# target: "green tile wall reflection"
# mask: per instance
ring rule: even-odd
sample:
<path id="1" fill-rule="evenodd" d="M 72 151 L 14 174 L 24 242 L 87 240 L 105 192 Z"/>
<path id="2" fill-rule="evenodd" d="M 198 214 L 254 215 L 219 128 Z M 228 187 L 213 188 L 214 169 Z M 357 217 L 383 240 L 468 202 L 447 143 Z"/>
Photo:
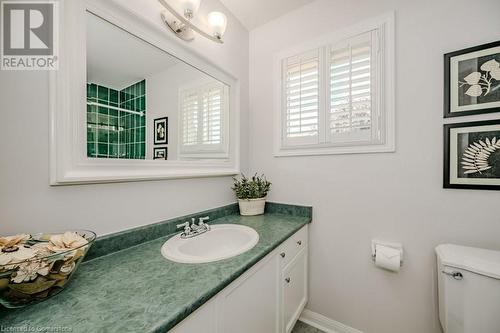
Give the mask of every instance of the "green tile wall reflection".
<path id="1" fill-rule="evenodd" d="M 137 114 L 125 114 L 120 118 L 125 129 L 124 134 L 124 140 L 120 141 L 120 151 L 125 154 L 125 158 L 136 159 L 144 159 L 146 151 L 145 148 L 145 117 Z M 146 88 L 146 81 L 143 80 L 124 89 L 119 92 L 120 107 L 138 112 L 146 112 L 146 106 L 145 94 Z"/>
<path id="2" fill-rule="evenodd" d="M 145 98 L 146 82 L 143 80 L 119 91 L 114 89 L 92 83 L 87 83 L 87 102 L 92 102 L 102 104 L 100 105 L 87 105 L 87 154 L 89 157 L 108 158 L 145 159 L 145 122 L 146 102 Z M 142 112 L 142 115 L 114 109 L 106 106 L 111 106 L 136 112 Z"/>

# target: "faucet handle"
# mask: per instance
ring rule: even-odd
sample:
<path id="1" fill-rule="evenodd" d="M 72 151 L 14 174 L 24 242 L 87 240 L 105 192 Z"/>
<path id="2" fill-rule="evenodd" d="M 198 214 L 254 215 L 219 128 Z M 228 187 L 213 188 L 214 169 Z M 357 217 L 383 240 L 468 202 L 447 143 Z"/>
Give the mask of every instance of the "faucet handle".
<path id="1" fill-rule="evenodd" d="M 204 222 L 209 220 L 209 216 L 205 216 L 207 217 L 200 217 L 199 220 L 198 225 L 202 225 L 206 223 Z"/>
<path id="2" fill-rule="evenodd" d="M 184 228 L 185 233 L 190 231 L 190 224 L 187 220 L 187 222 L 180 224 L 179 223 L 176 227 L 179 229 L 180 228 Z"/>

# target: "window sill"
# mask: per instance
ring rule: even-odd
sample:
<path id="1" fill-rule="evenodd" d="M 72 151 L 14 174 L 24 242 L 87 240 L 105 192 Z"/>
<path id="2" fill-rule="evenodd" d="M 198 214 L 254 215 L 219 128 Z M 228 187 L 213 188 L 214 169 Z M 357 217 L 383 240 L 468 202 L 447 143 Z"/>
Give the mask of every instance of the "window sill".
<path id="1" fill-rule="evenodd" d="M 395 152 L 395 143 L 388 143 L 386 144 L 377 144 L 353 146 L 334 146 L 312 147 L 292 147 L 280 148 L 276 149 L 274 153 L 274 157 L 303 156 L 327 155 L 350 154 L 377 153 L 390 153 Z"/>

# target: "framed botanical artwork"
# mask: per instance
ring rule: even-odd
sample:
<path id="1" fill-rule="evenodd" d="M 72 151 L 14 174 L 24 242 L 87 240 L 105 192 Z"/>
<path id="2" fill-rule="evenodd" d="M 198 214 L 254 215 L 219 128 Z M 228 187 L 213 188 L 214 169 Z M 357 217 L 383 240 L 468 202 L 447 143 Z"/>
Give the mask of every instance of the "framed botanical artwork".
<path id="1" fill-rule="evenodd" d="M 156 160 L 160 159 L 167 160 L 168 158 L 168 148 L 166 147 L 160 147 L 156 148 L 156 146 L 153 151 L 153 159 Z"/>
<path id="2" fill-rule="evenodd" d="M 445 70 L 444 85 L 444 118 L 495 112 L 500 112 L 500 41 L 495 42 L 450 53 L 444 55 Z"/>
<path id="3" fill-rule="evenodd" d="M 500 190 L 500 119 L 492 120 L 462 123 L 448 124 L 444 125 L 444 139 L 445 143 L 444 154 L 444 188 L 451 188 Z"/>
<path id="4" fill-rule="evenodd" d="M 168 144 L 168 117 L 162 117 L 164 118 L 160 118 L 154 119 L 154 144 Z"/>

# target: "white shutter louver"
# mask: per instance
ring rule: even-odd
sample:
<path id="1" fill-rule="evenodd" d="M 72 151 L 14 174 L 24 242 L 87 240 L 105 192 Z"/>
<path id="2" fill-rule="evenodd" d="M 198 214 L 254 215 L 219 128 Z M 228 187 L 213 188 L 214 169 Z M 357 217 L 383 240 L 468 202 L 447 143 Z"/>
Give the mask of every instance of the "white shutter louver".
<path id="1" fill-rule="evenodd" d="M 305 144 L 317 142 L 319 131 L 319 69 L 320 65 L 319 54 L 319 50 L 315 50 L 300 55 L 288 58 L 283 61 L 283 96 L 285 107 L 284 132 L 283 134 L 286 141 L 296 144 Z"/>
<path id="2" fill-rule="evenodd" d="M 373 68 L 371 32 L 352 38 L 340 45 L 329 48 L 329 58 L 330 64 L 329 68 L 330 104 L 329 119 L 330 137 L 332 142 L 339 138 L 346 138 L 350 140 L 371 140 L 372 118 L 372 72 Z"/>
<path id="3" fill-rule="evenodd" d="M 181 94 L 181 103 L 182 125 L 183 134 L 182 137 L 182 145 L 194 145 L 198 143 L 198 114 L 199 102 L 198 93 L 195 91 L 186 91 Z"/>
<path id="4" fill-rule="evenodd" d="M 203 118 L 203 127 L 202 144 L 221 144 L 221 112 L 223 91 L 222 87 L 208 87 L 203 93 L 203 108 L 202 112 Z"/>

